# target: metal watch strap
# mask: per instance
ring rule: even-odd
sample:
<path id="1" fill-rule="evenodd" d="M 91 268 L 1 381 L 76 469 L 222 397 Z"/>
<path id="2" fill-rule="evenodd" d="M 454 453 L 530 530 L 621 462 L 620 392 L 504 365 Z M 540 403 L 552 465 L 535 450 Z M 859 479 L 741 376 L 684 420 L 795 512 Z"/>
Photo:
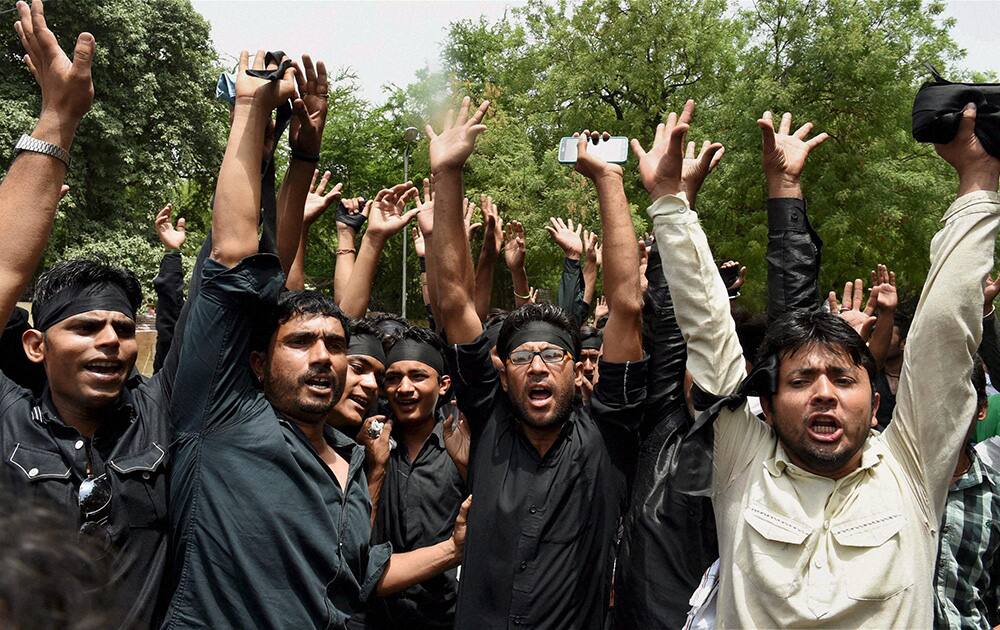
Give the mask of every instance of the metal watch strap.
<path id="1" fill-rule="evenodd" d="M 68 168 L 70 163 L 70 157 L 69 153 L 57 145 L 40 140 L 24 133 L 20 138 L 15 146 L 14 153 L 15 157 L 24 151 L 43 154 L 53 157 L 63 162 Z"/>

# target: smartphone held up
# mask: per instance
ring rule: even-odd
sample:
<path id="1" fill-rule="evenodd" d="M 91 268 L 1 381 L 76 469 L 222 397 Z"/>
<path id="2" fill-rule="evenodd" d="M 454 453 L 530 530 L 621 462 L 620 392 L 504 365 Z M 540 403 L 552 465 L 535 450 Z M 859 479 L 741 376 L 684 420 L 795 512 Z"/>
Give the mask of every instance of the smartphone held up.
<path id="1" fill-rule="evenodd" d="M 587 152 L 601 160 L 611 163 L 621 164 L 627 161 L 629 148 L 627 136 L 612 136 L 606 139 L 602 138 L 595 145 L 592 141 L 588 145 Z M 574 164 L 577 160 L 577 150 L 578 138 L 569 136 L 561 138 L 558 155 L 559 162 L 565 164 Z"/>

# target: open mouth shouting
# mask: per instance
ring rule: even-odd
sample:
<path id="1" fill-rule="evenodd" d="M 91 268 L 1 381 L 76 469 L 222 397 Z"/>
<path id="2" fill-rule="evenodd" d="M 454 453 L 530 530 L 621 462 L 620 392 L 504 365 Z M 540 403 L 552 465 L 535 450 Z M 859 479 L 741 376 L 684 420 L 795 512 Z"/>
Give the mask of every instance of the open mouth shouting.
<path id="1" fill-rule="evenodd" d="M 844 429 L 842 423 L 836 416 L 826 413 L 814 413 L 807 417 L 807 433 L 812 440 L 825 443 L 833 443 L 838 441 L 844 434 Z"/>
<path id="2" fill-rule="evenodd" d="M 532 408 L 541 409 L 547 408 L 552 400 L 552 388 L 544 383 L 537 383 L 528 386 L 528 403 Z"/>
<path id="3" fill-rule="evenodd" d="M 84 368 L 89 375 L 98 381 L 109 382 L 119 381 L 125 370 L 125 363 L 119 360 L 106 359 L 92 361 L 85 363 Z"/>
<path id="4" fill-rule="evenodd" d="M 334 387 L 334 377 L 332 373 L 315 373 L 307 375 L 303 382 L 309 392 L 317 396 L 326 397 L 332 395 Z"/>

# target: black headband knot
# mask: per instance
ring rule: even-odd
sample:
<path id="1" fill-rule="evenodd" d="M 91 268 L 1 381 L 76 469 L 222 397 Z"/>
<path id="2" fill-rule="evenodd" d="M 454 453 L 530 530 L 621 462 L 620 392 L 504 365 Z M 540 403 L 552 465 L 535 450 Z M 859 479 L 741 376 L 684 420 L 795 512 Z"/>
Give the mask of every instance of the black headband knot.
<path id="1" fill-rule="evenodd" d="M 112 311 L 121 313 L 131 319 L 135 320 L 135 311 L 131 301 L 122 287 L 114 283 L 102 282 L 82 286 L 76 285 L 67 287 L 44 302 L 34 304 L 32 313 L 34 328 L 44 332 L 52 326 L 68 318 L 90 311 Z"/>

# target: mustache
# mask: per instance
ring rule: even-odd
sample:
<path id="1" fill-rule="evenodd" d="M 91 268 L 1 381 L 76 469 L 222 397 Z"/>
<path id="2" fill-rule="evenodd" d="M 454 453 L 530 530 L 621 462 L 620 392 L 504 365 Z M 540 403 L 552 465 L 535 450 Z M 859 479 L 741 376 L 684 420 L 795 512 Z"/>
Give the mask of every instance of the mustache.
<path id="1" fill-rule="evenodd" d="M 304 382 L 315 377 L 325 377 L 329 378 L 333 381 L 337 381 L 334 371 L 330 368 L 321 369 L 311 368 L 299 379 Z"/>

